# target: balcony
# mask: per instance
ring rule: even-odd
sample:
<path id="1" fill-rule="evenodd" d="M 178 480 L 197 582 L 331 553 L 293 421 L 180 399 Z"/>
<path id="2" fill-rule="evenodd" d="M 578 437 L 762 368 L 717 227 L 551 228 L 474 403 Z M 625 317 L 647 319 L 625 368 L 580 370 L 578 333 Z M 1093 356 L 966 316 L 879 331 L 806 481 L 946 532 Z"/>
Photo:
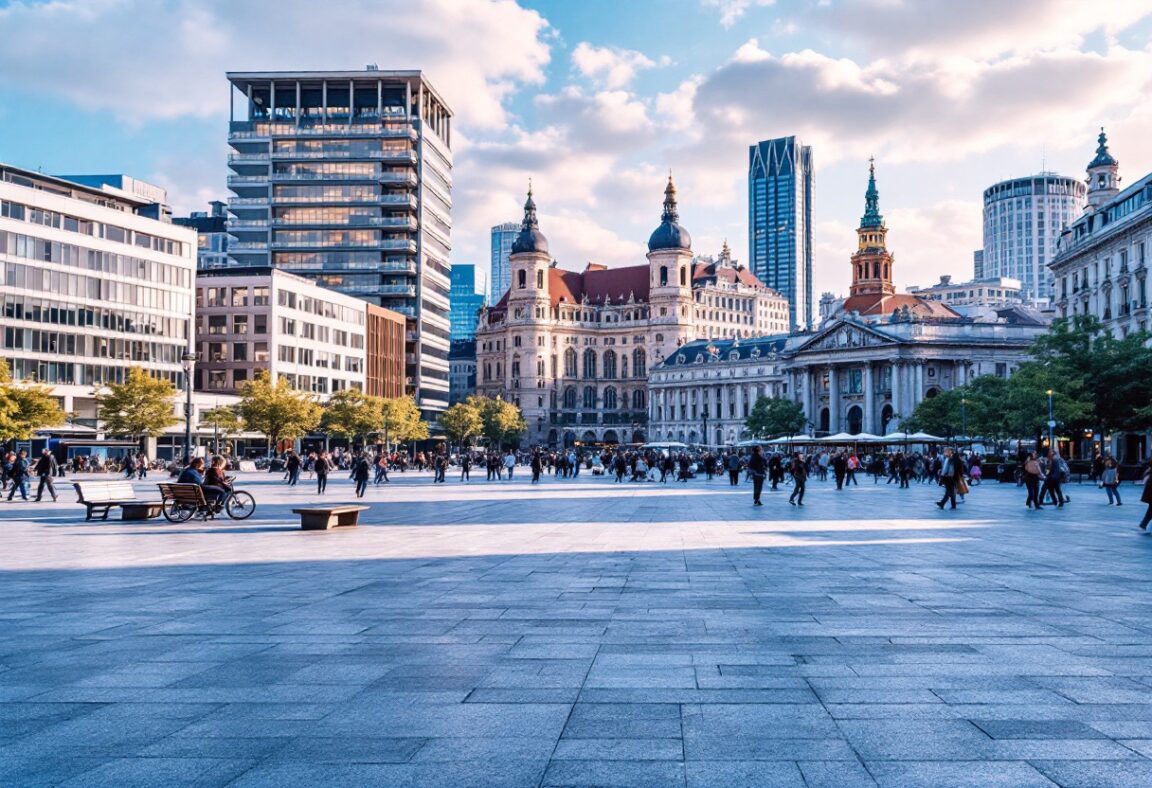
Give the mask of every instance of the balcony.
<path id="1" fill-rule="evenodd" d="M 275 123 L 265 120 L 255 121 L 235 121 L 230 124 L 229 139 L 262 140 L 274 137 L 312 137 L 321 136 L 344 137 L 352 136 L 361 137 L 408 138 L 414 141 L 418 138 L 418 131 L 406 120 L 387 124 L 379 123 L 318 123 L 302 120 L 299 125 L 293 122 L 283 123 Z"/>
<path id="2" fill-rule="evenodd" d="M 234 242 L 229 245 L 229 252 L 244 253 L 266 253 L 269 248 L 269 244 L 265 242 Z"/>
<path id="3" fill-rule="evenodd" d="M 329 228 L 334 227 L 344 228 L 367 227 L 376 227 L 395 228 L 416 231 L 418 227 L 418 223 L 414 217 L 402 216 L 400 217 L 353 217 L 345 221 L 329 220 L 324 221 L 310 220 L 297 220 L 281 218 L 272 218 L 271 225 L 279 227 L 289 226 L 304 227 L 312 226 Z"/>
<path id="4" fill-rule="evenodd" d="M 260 153 L 237 153 L 228 155 L 228 164 L 267 164 L 270 159 L 268 152 Z"/>
<path id="5" fill-rule="evenodd" d="M 267 229 L 269 224 L 267 220 L 245 220 L 233 219 L 228 222 L 228 229 Z"/>
<path id="6" fill-rule="evenodd" d="M 231 187 L 235 185 L 266 185 L 269 179 L 267 175 L 229 175 L 227 179 L 227 185 Z"/>
<path id="7" fill-rule="evenodd" d="M 376 249 L 388 251 L 403 251 L 411 253 L 416 253 L 416 242 L 406 240 L 378 240 L 363 242 L 343 242 L 330 240 L 302 241 L 291 241 L 277 240 L 270 245 L 275 249 L 298 249 L 307 250 L 345 248 L 358 249 Z"/>
<path id="8" fill-rule="evenodd" d="M 261 197 L 234 197 L 229 200 L 229 206 L 267 206 L 270 199 L 266 196 Z"/>
<path id="9" fill-rule="evenodd" d="M 280 160 L 373 160 L 395 162 L 407 162 L 415 165 L 418 159 L 415 151 L 384 151 L 380 150 L 366 151 L 315 151 L 273 151 L 271 155 L 272 159 Z"/>

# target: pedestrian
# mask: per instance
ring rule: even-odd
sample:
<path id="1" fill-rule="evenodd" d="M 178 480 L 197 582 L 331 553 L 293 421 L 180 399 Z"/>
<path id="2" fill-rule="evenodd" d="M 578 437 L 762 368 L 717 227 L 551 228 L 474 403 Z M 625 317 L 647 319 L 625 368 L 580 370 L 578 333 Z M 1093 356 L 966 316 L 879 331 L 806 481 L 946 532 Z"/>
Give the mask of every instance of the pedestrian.
<path id="1" fill-rule="evenodd" d="M 541 454 L 538 450 L 533 453 L 531 460 L 531 483 L 535 484 L 539 482 L 543 468 L 543 462 Z"/>
<path id="2" fill-rule="evenodd" d="M 1049 466 L 1044 486 L 1040 496 L 1042 501 L 1046 493 L 1050 494 L 1053 504 L 1059 508 L 1063 508 L 1065 501 L 1061 485 L 1070 472 L 1068 466 L 1057 450 L 1050 450 L 1049 455 Z"/>
<path id="3" fill-rule="evenodd" d="M 432 463 L 434 471 L 434 483 L 445 483 L 446 472 L 448 465 L 447 453 L 439 453 L 433 458 Z"/>
<path id="4" fill-rule="evenodd" d="M 1103 462 L 1099 477 L 1101 481 L 1101 485 L 1106 491 L 1108 498 L 1108 505 L 1113 505 L 1120 506 L 1122 503 L 1119 491 L 1119 468 L 1114 458 L 1108 456 Z"/>
<path id="5" fill-rule="evenodd" d="M 27 478 L 29 471 L 29 467 L 25 450 L 20 450 L 12 461 L 8 472 L 8 476 L 11 482 L 11 488 L 9 492 L 8 501 L 12 501 L 16 492 L 20 492 L 21 496 L 24 501 L 28 500 Z"/>
<path id="6" fill-rule="evenodd" d="M 41 456 L 36 463 L 35 471 L 39 478 L 39 483 L 35 499 L 37 502 L 41 501 L 45 487 L 51 495 L 53 502 L 57 502 L 57 494 L 53 484 L 53 478 L 58 470 L 57 461 L 49 449 L 44 447 Z"/>
<path id="7" fill-rule="evenodd" d="M 767 463 L 762 453 L 761 447 L 757 445 L 752 447 L 752 453 L 747 465 L 752 477 L 753 489 L 753 506 L 762 506 L 760 498 L 767 473 Z"/>
<path id="8" fill-rule="evenodd" d="M 848 469 L 848 464 L 844 452 L 838 452 L 832 460 L 832 464 L 837 490 L 843 489 Z"/>
<path id="9" fill-rule="evenodd" d="M 738 486 L 741 467 L 741 461 L 739 455 L 734 451 L 729 454 L 727 461 L 727 468 L 730 482 L 730 486 Z"/>
<path id="10" fill-rule="evenodd" d="M 381 452 L 376 461 L 375 468 L 375 473 L 374 484 L 377 485 L 389 482 L 387 471 L 388 467 L 388 457 L 387 452 Z"/>
<path id="11" fill-rule="evenodd" d="M 619 483 L 623 481 L 627 465 L 623 453 L 617 452 L 613 462 L 613 468 L 615 475 L 615 482 Z"/>
<path id="12" fill-rule="evenodd" d="M 846 477 L 845 486 L 853 484 L 859 487 L 856 474 L 860 467 L 860 462 L 858 457 L 854 451 L 847 457 L 846 464 Z"/>
<path id="13" fill-rule="evenodd" d="M 470 471 L 472 464 L 472 459 L 470 454 L 464 453 L 461 458 L 461 470 L 460 481 L 470 481 Z"/>
<path id="14" fill-rule="evenodd" d="M 789 503 L 793 505 L 798 505 L 802 506 L 806 487 L 806 481 L 808 474 L 807 466 L 800 453 L 796 453 L 790 467 L 794 485 L 793 490 L 789 498 Z"/>
<path id="15" fill-rule="evenodd" d="M 944 458 L 941 464 L 940 483 L 944 488 L 944 494 L 941 500 L 935 503 L 942 510 L 946 503 L 950 501 L 952 510 L 957 508 L 957 485 L 963 474 L 962 467 L 950 446 L 944 449 Z"/>
<path id="16" fill-rule="evenodd" d="M 507 478 L 510 482 L 513 477 L 514 469 L 516 465 L 516 457 L 512 450 L 509 450 L 505 456 L 503 462 L 503 466 L 507 473 Z"/>
<path id="17" fill-rule="evenodd" d="M 299 455 L 293 451 L 289 451 L 286 460 L 285 465 L 288 476 L 287 484 L 294 487 L 298 481 L 302 463 Z"/>
<path id="18" fill-rule="evenodd" d="M 355 482 L 355 494 L 357 498 L 363 498 L 367 488 L 370 472 L 370 464 L 367 458 L 363 452 L 357 452 L 354 457 L 352 468 L 352 477 Z"/>
<path id="19" fill-rule="evenodd" d="M 315 474 L 317 485 L 317 494 L 323 494 L 326 489 L 327 479 L 330 467 L 330 461 L 327 452 L 322 452 L 316 456 L 312 464 L 312 470 Z"/>
<path id="20" fill-rule="evenodd" d="M 1027 489 L 1027 495 L 1026 508 L 1034 508 L 1038 510 L 1043 508 L 1041 500 L 1040 489 L 1044 476 L 1036 453 L 1032 452 L 1028 455 L 1023 468 L 1023 482 Z"/>
<path id="21" fill-rule="evenodd" d="M 1150 522 L 1152 522 L 1152 456 L 1145 462 L 1143 477 L 1143 487 L 1141 501 L 1147 505 L 1146 511 L 1139 525 L 1140 529 L 1146 531 Z"/>

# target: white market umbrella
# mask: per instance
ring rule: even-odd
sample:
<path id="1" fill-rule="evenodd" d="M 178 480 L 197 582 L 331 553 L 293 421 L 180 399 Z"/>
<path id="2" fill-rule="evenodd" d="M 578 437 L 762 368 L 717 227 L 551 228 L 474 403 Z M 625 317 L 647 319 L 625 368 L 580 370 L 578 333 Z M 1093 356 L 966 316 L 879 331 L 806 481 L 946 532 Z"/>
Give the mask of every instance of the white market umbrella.
<path id="1" fill-rule="evenodd" d="M 933 443 L 946 442 L 945 438 L 934 436 L 924 432 L 918 432 L 910 434 L 909 438 L 912 442 Z"/>

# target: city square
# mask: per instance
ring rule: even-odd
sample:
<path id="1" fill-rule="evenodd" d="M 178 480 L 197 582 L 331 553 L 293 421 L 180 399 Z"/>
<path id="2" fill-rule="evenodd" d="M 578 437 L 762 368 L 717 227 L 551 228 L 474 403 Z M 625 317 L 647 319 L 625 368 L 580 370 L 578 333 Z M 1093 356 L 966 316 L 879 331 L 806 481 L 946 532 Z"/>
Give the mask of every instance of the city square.
<path id="1" fill-rule="evenodd" d="M 291 509 L 320 501 L 306 477 L 291 491 L 277 473 L 242 473 L 237 485 L 255 494 L 258 509 L 249 521 L 87 521 L 63 484 L 59 503 L 5 503 L 1 560 L 6 600 L 0 642 L 0 781 L 8 785 L 398 785 L 1139 786 L 1152 780 L 1152 627 L 1144 598 L 1152 541 L 1137 529 L 1140 487 L 1124 484 L 1125 508 L 1109 507 L 1094 484 L 1072 484 L 1063 510 L 1025 511 L 1022 487 L 985 482 L 956 511 L 937 511 L 933 484 L 902 490 L 867 477 L 843 491 L 813 480 L 804 508 L 788 506 L 786 489 L 765 492 L 765 507 L 753 510 L 748 486 L 698 478 L 683 484 L 615 484 L 610 477 L 545 478 L 534 486 L 523 468 L 514 481 L 432 484 L 432 473 L 393 473 L 390 484 L 369 487 L 359 527 L 303 532 Z M 322 499 L 327 506 L 353 501 L 350 482 L 340 474 Z M 144 498 L 154 491 L 155 475 L 134 484 Z"/>

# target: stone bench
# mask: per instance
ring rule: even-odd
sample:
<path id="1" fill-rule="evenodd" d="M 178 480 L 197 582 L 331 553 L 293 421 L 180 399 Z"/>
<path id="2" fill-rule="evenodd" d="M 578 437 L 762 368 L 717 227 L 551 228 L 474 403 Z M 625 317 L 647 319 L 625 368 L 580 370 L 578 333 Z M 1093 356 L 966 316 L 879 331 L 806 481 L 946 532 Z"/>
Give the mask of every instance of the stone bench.
<path id="1" fill-rule="evenodd" d="M 144 520 L 159 517 L 162 511 L 162 502 L 142 500 L 138 498 L 132 485 L 126 481 L 83 481 L 72 483 L 78 497 L 78 502 L 86 506 L 87 511 L 86 522 L 98 517 L 102 520 L 107 520 L 110 510 L 114 507 L 119 507 L 122 512 L 122 520 Z"/>
<path id="2" fill-rule="evenodd" d="M 346 506 L 301 508 L 291 510 L 301 516 L 301 530 L 327 530 L 331 528 L 357 525 L 360 512 L 367 510 L 369 506 L 347 505 Z"/>

